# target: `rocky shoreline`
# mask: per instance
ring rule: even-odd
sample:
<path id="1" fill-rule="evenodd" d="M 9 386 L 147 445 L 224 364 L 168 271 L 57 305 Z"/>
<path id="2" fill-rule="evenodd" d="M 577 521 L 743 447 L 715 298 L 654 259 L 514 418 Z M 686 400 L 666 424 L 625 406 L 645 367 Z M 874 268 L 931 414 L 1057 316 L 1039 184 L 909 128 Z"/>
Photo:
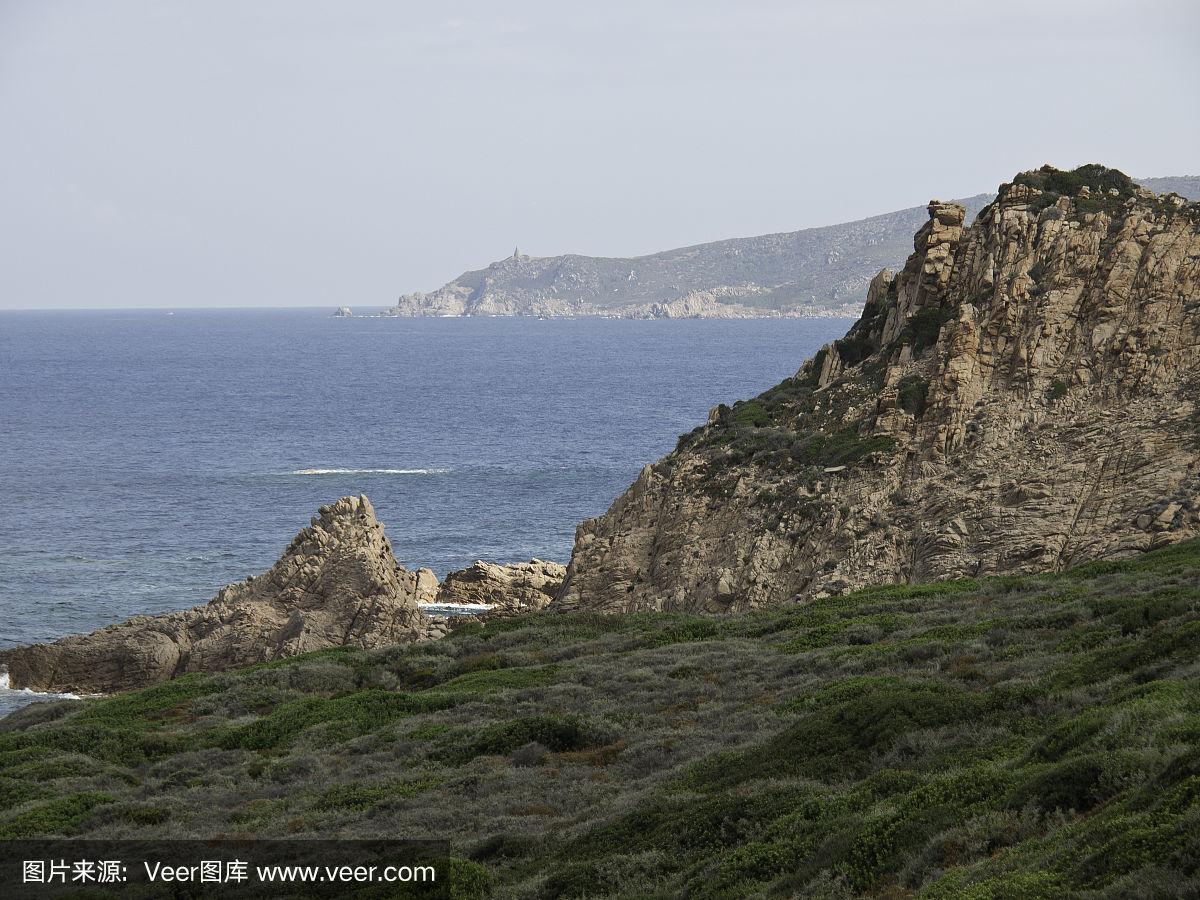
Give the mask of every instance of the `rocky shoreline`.
<path id="1" fill-rule="evenodd" d="M 574 303 L 544 298 L 533 302 L 488 306 L 486 312 L 459 301 L 454 295 L 415 295 L 401 299 L 396 305 L 366 317 L 377 318 L 459 318 L 474 317 L 497 318 L 599 318 L 643 320 L 705 319 L 854 318 L 861 312 L 861 303 L 844 303 L 825 307 L 810 305 L 781 309 L 755 306 L 739 301 L 760 292 L 754 289 L 718 289 L 692 292 L 672 300 L 623 306 L 611 306 L 589 303 Z"/>
<path id="2" fill-rule="evenodd" d="M 410 571 L 400 565 L 369 500 L 360 494 L 321 507 L 309 526 L 299 532 L 269 572 L 223 588 L 205 605 L 156 616 L 138 616 L 88 634 L 0 651 L 0 665 L 11 689 L 54 693 L 105 694 L 147 686 L 189 673 L 226 671 L 337 646 L 371 649 L 444 637 L 454 626 L 453 618 L 426 614 L 424 606 L 486 603 L 488 619 L 546 607 L 562 583 L 565 566 L 539 560 L 505 566 L 480 561 L 464 571 L 451 573 L 442 586 L 429 568 Z"/>

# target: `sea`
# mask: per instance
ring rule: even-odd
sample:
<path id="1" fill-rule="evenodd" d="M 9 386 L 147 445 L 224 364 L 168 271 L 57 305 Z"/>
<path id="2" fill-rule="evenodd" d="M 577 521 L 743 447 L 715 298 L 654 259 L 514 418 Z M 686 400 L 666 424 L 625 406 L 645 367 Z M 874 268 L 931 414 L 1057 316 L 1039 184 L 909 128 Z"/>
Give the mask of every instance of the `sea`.
<path id="1" fill-rule="evenodd" d="M 711 406 L 754 395 L 794 373 L 803 361 L 850 326 L 849 319 L 673 320 L 332 317 L 329 309 L 280 309 L 0 312 L 0 647 L 50 640 L 98 628 L 134 615 L 176 610 L 207 601 L 221 585 L 266 570 L 320 506 L 345 495 L 368 495 L 404 566 L 432 568 L 440 577 L 475 560 L 569 559 L 576 523 L 602 513 L 644 466 L 672 449 L 679 435 L 703 423 Z M 38 697 L 8 689 L 0 676 L 0 714 Z"/>

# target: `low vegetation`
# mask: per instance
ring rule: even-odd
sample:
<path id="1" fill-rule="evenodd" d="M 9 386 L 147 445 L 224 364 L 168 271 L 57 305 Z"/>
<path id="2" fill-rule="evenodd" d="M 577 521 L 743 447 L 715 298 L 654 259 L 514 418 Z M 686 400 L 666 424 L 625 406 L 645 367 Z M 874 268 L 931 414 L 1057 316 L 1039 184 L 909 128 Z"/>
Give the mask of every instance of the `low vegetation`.
<path id="1" fill-rule="evenodd" d="M 792 608 L 723 619 L 667 614 L 544 614 L 464 627 L 444 641 L 372 652 L 339 649 L 217 676 L 194 676 L 109 700 L 37 704 L 0 722 L 0 834 L 128 837 L 344 835 L 450 838 L 463 880 L 459 896 L 540 897 L 837 897 L 856 896 L 955 898 L 1189 896 L 1200 888 L 1200 544 L 1193 541 L 1121 562 L 1089 564 L 1062 574 L 883 587 Z"/>
<path id="2" fill-rule="evenodd" d="M 877 455 L 894 449 L 894 439 L 873 433 L 875 414 L 874 396 L 880 385 L 871 380 L 874 373 L 856 373 L 842 376 L 822 390 L 817 390 L 816 377 L 826 350 L 822 350 L 810 366 L 755 398 L 718 407 L 715 423 L 682 436 L 676 450 L 700 453 L 706 462 L 700 469 L 703 489 L 715 496 L 724 496 L 740 477 L 737 466 L 748 465 L 777 474 L 790 474 L 812 479 L 820 477 L 823 469 L 869 465 Z"/>

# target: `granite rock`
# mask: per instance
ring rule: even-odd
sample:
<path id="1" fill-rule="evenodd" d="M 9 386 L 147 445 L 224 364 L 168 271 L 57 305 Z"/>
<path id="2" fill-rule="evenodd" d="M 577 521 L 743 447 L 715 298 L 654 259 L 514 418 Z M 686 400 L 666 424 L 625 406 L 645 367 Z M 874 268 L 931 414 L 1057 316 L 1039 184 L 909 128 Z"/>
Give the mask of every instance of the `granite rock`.
<path id="1" fill-rule="evenodd" d="M 561 587 L 566 569 L 562 564 L 534 558 L 527 562 L 503 565 L 479 561 L 465 569 L 449 573 L 438 591 L 437 602 L 447 604 L 484 604 L 492 606 L 491 616 L 515 614 L 540 610 L 549 605 Z"/>
<path id="2" fill-rule="evenodd" d="M 321 509 L 267 573 L 223 588 L 206 605 L 162 615 L 141 616 L 86 634 L 0 652 L 0 666 L 6 667 L 12 687 L 44 691 L 104 693 L 141 687 L 192 672 L 221 671 L 326 648 L 345 645 L 369 648 L 421 640 L 446 632 L 418 609 L 418 600 L 432 598 L 437 579 L 427 569 L 412 573 L 401 567 L 367 497 L 345 497 Z"/>
<path id="3" fill-rule="evenodd" d="M 719 407 L 666 458 L 646 467 L 604 516 L 580 524 L 564 586 L 552 609 L 615 612 L 664 609 L 732 612 L 838 594 L 868 585 L 1062 569 L 1085 561 L 1117 559 L 1200 533 L 1200 205 L 1139 188 L 1119 172 L 1091 165 L 1067 174 L 1048 167 L 1018 176 L 966 227 L 962 206 L 933 201 L 903 269 L 882 272 L 871 281 L 862 317 L 845 337 L 826 347 L 784 383 L 752 401 Z"/>

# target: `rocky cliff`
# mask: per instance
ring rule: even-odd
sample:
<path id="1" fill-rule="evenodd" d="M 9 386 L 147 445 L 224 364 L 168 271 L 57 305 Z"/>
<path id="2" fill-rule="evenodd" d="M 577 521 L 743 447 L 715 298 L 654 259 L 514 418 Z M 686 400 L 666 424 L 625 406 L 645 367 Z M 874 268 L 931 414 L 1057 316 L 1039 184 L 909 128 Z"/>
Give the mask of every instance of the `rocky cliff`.
<path id="1" fill-rule="evenodd" d="M 90 693 L 104 693 L 143 686 L 195 671 L 221 671 L 333 646 L 348 645 L 368 648 L 413 641 L 445 633 L 445 627 L 422 614 L 417 603 L 434 601 L 438 582 L 431 571 L 409 572 L 400 566 L 366 496 L 343 498 L 324 508 L 295 538 L 268 573 L 225 587 L 204 606 L 158 616 L 140 616 L 86 635 L 0 652 L 0 665 L 7 668 L 12 688 Z"/>
<path id="2" fill-rule="evenodd" d="M 1200 530 L 1200 417 L 1200 206 L 1175 195 L 1157 196 L 1113 170 L 1088 165 L 1069 173 L 1047 168 L 1017 176 L 967 228 L 961 205 L 931 202 L 908 261 L 898 273 L 881 272 L 870 284 L 862 317 L 844 338 L 825 348 L 789 379 L 756 399 L 714 409 L 707 424 L 682 437 L 675 452 L 646 469 L 605 515 L 580 525 L 566 582 L 554 608 L 606 611 L 678 609 L 730 612 L 843 592 L 862 585 L 1059 569 L 1081 561 L 1121 557 L 1194 535 Z"/>

